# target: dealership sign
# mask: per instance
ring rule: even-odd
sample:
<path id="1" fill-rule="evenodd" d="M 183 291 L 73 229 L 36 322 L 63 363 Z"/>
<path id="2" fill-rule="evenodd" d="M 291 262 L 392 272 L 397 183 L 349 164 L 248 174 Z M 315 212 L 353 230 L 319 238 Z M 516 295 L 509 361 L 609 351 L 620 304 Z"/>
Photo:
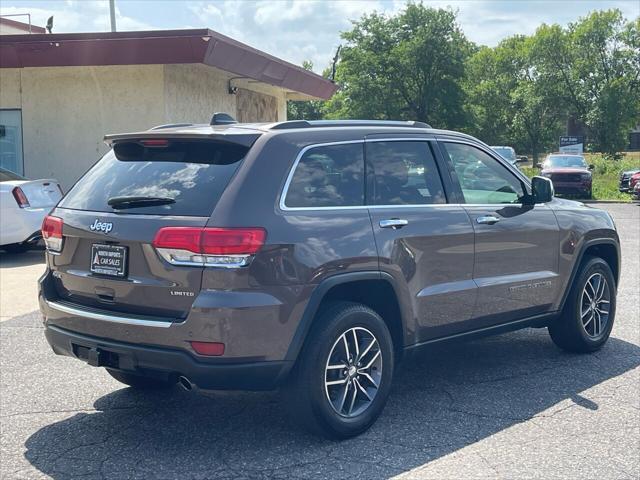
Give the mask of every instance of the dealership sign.
<path id="1" fill-rule="evenodd" d="M 563 153 L 582 154 L 584 150 L 584 136 L 561 136 L 559 144 L 559 152 Z"/>

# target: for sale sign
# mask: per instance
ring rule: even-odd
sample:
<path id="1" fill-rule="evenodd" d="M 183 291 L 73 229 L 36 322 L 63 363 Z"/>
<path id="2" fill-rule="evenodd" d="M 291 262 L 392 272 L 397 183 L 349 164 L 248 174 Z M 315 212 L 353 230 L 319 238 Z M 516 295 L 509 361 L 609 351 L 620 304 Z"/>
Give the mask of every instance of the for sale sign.
<path id="1" fill-rule="evenodd" d="M 582 154 L 584 150 L 584 136 L 560 136 L 559 149 L 560 153 L 577 154 Z"/>

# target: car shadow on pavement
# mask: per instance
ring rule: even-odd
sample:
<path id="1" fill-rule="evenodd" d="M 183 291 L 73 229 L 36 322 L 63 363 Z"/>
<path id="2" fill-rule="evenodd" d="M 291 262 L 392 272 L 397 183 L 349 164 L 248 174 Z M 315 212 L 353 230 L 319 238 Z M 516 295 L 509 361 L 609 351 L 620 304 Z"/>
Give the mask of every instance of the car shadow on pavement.
<path id="1" fill-rule="evenodd" d="M 0 268 L 22 267 L 45 263 L 45 256 L 43 248 L 37 247 L 22 253 L 10 253 L 0 249 Z"/>
<path id="2" fill-rule="evenodd" d="M 27 439 L 25 458 L 42 473 L 57 479 L 76 477 L 98 478 L 387 478 L 420 466 L 536 417 L 548 417 L 567 408 L 598 410 L 598 396 L 592 392 L 585 396 L 581 393 L 640 365 L 640 347 L 613 337 L 596 355 L 574 355 L 561 352 L 551 343 L 545 330 L 531 329 L 467 343 L 436 347 L 405 364 L 398 372 L 388 405 L 379 420 L 368 432 L 354 439 L 338 442 L 316 438 L 300 430 L 287 419 L 287 407 L 276 393 L 188 393 L 177 389 L 166 392 L 139 392 L 124 387 L 95 401 L 95 411 L 77 413 L 67 419 L 44 427 Z M 539 432 L 532 427 L 521 435 L 535 441 Z"/>

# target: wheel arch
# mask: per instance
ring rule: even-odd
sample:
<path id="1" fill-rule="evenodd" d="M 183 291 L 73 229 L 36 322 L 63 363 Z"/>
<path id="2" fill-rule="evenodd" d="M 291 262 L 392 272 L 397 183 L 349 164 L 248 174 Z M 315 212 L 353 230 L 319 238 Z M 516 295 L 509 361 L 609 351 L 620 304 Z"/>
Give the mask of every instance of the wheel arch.
<path id="1" fill-rule="evenodd" d="M 378 271 L 365 271 L 340 274 L 332 276 L 322 281 L 313 292 L 307 305 L 287 353 L 286 359 L 293 365 L 296 361 L 311 329 L 312 324 L 324 307 L 334 301 L 346 300 L 361 303 L 376 311 L 383 319 L 391 332 L 396 358 L 400 359 L 407 344 L 407 323 L 409 316 L 408 307 L 401 302 L 400 297 L 391 275 Z"/>
<path id="2" fill-rule="evenodd" d="M 559 311 L 563 310 L 570 291 L 584 261 L 587 256 L 593 256 L 601 258 L 608 264 L 612 271 L 617 286 L 619 284 L 620 268 L 620 264 L 621 260 L 619 243 L 614 238 L 600 238 L 590 240 L 584 243 L 579 252 L 574 263 L 569 281 L 566 288 L 559 306 Z"/>

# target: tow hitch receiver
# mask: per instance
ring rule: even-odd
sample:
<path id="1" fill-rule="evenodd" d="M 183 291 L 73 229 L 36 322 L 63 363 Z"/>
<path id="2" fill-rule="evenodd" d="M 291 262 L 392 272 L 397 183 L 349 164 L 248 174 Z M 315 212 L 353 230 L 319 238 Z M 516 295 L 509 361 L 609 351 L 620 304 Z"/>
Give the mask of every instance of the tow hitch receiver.
<path id="1" fill-rule="evenodd" d="M 100 367 L 119 368 L 119 359 L 117 354 L 97 348 L 92 348 L 74 344 L 73 346 L 73 350 L 76 357 L 87 362 L 90 366 Z"/>

